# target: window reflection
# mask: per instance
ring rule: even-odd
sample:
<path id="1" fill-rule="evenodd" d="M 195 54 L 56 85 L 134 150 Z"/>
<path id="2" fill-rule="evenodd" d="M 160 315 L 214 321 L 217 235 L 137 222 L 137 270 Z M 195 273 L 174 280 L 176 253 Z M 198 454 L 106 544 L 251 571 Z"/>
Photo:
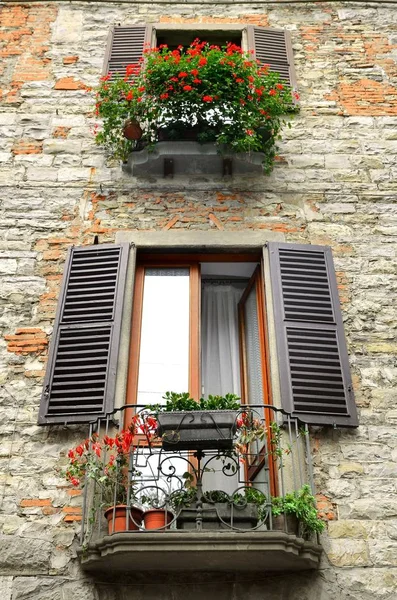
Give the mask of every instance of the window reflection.
<path id="1" fill-rule="evenodd" d="M 145 405 L 163 403 L 162 397 L 166 391 L 185 392 L 189 387 L 189 268 L 147 268 L 145 270 L 139 368 L 137 403 Z"/>

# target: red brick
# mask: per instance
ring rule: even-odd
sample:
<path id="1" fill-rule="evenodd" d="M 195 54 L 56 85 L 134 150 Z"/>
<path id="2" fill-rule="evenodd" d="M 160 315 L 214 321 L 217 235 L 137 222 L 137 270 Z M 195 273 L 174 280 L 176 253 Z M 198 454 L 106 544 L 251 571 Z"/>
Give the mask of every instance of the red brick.
<path id="1" fill-rule="evenodd" d="M 15 142 L 11 150 L 14 155 L 29 154 L 39 154 L 43 152 L 43 143 L 35 140 L 20 140 Z"/>
<path id="2" fill-rule="evenodd" d="M 65 127 L 59 126 L 61 127 L 57 127 L 53 130 L 52 135 L 55 138 L 63 138 L 63 139 L 67 138 L 71 128 L 69 127 Z"/>
<path id="3" fill-rule="evenodd" d="M 66 522 L 77 522 L 82 520 L 82 516 L 80 515 L 65 515 L 64 520 Z"/>
<path id="4" fill-rule="evenodd" d="M 76 63 L 79 59 L 80 58 L 76 55 L 71 55 L 63 58 L 63 64 L 66 65 L 72 64 Z"/>
<path id="5" fill-rule="evenodd" d="M 20 503 L 21 508 L 22 507 L 38 507 L 51 506 L 52 501 L 48 498 L 46 499 L 22 499 Z"/>
<path id="6" fill-rule="evenodd" d="M 89 90 L 90 88 L 80 81 L 72 77 L 65 77 L 58 80 L 55 85 L 53 89 L 60 90 L 66 90 L 70 91 L 83 90 Z"/>
<path id="7" fill-rule="evenodd" d="M 82 510 L 80 506 L 66 506 L 62 508 L 62 512 L 64 512 L 70 514 L 81 514 Z"/>

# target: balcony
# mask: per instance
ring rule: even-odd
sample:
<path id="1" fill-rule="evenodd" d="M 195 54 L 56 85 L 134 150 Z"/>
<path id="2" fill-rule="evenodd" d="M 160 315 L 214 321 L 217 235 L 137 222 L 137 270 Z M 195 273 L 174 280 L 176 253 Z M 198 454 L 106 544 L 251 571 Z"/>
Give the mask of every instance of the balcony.
<path id="1" fill-rule="evenodd" d="M 322 550 L 317 532 L 281 509 L 285 496 L 296 497 L 303 490 L 310 495 L 313 488 L 308 428 L 276 408 L 261 406 L 245 406 L 234 415 L 229 431 L 217 423 L 211 413 L 186 413 L 170 431 L 160 428 L 161 436 L 148 435 L 146 408 L 136 414 L 137 407 L 125 407 L 109 416 L 108 421 L 91 424 L 90 436 L 114 435 L 118 427 L 133 410 L 142 433 L 136 435 L 128 453 L 128 466 L 114 466 L 117 482 L 122 480 L 125 508 L 108 508 L 106 521 L 103 509 L 110 504 L 109 495 L 116 505 L 119 494 L 116 483 L 111 489 L 90 478 L 84 492 L 83 521 L 79 554 L 83 569 L 91 572 L 136 570 L 165 572 L 176 571 L 236 572 L 291 571 L 318 568 Z M 195 419 L 201 423 L 200 436 L 190 431 L 184 438 L 183 427 L 193 429 Z M 263 435 L 255 436 L 245 435 L 253 423 Z M 101 455 L 98 459 L 98 469 L 103 468 L 109 457 Z M 149 523 L 149 516 L 163 520 Z"/>

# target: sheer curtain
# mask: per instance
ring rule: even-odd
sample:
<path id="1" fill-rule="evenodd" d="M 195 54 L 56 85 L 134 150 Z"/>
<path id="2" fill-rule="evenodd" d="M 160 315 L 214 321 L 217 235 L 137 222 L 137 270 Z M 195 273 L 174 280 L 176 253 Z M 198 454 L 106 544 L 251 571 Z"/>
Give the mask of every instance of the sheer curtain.
<path id="1" fill-rule="evenodd" d="M 237 305 L 242 293 L 242 285 L 220 284 L 210 282 L 203 283 L 202 294 L 202 378 L 203 394 L 222 395 L 233 393 L 240 395 L 240 371 L 239 350 L 238 317 Z"/>
<path id="2" fill-rule="evenodd" d="M 224 395 L 229 392 L 241 396 L 240 379 L 239 340 L 238 317 L 238 302 L 242 294 L 245 284 L 223 284 L 209 281 L 203 283 L 202 292 L 202 377 L 203 395 Z M 237 473 L 232 476 L 225 475 L 221 470 L 225 465 L 220 461 L 213 460 L 209 466 L 212 470 L 205 473 L 203 484 L 204 491 L 221 490 L 231 495 L 239 488 L 239 477 Z"/>

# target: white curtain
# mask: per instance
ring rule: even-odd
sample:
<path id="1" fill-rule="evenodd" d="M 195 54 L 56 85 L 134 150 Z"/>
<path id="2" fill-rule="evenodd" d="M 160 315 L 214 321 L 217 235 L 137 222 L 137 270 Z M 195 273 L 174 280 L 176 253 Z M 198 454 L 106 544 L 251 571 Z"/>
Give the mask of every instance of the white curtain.
<path id="1" fill-rule="evenodd" d="M 241 396 L 240 377 L 238 314 L 237 307 L 245 285 L 238 284 L 228 285 L 211 282 L 204 282 L 202 292 L 202 375 L 203 395 L 224 395 L 230 392 Z M 209 465 L 210 470 L 204 474 L 203 485 L 204 491 L 221 490 L 229 494 L 233 494 L 239 486 L 239 478 L 237 473 L 230 477 L 221 472 L 224 465 L 220 460 L 212 460 Z"/>
<path id="2" fill-rule="evenodd" d="M 202 292 L 202 376 L 203 394 L 222 395 L 233 393 L 240 395 L 240 371 L 239 350 L 238 317 L 237 305 L 242 293 L 242 289 L 236 285 L 222 285 L 204 282 Z"/>

